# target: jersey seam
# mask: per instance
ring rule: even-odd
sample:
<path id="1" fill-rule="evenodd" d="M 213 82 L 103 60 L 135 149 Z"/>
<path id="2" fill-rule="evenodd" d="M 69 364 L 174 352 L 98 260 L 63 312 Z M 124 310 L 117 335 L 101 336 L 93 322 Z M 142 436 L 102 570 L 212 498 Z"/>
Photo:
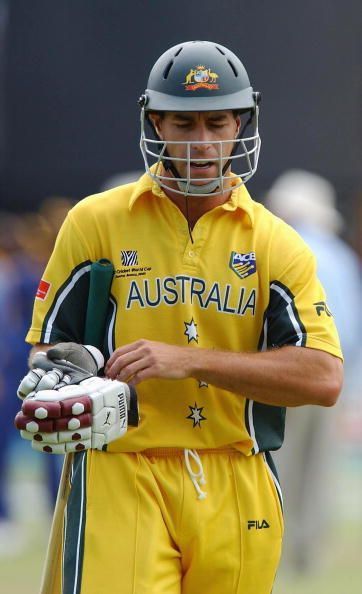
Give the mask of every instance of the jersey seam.
<path id="1" fill-rule="evenodd" d="M 275 281 L 270 281 L 273 282 L 277 281 L 276 282 L 285 275 L 286 275 L 288 270 L 295 265 L 295 260 L 298 259 L 306 254 L 310 256 L 312 256 L 311 260 L 315 259 L 312 253 L 308 247 L 304 247 L 302 251 L 298 252 L 296 255 L 292 256 L 292 261 L 287 264 L 286 266 L 279 275 L 278 274 L 276 279 L 275 277 Z"/>
<path id="2" fill-rule="evenodd" d="M 71 210 L 68 214 L 70 222 L 76 230 L 77 233 L 88 253 L 90 255 L 91 251 L 90 247 L 85 239 L 83 234 L 74 218 L 72 211 Z"/>

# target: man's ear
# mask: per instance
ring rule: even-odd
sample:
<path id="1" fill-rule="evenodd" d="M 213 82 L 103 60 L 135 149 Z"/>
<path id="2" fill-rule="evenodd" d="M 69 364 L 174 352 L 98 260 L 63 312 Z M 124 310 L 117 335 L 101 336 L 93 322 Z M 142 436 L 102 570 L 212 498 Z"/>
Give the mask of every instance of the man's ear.
<path id="1" fill-rule="evenodd" d="M 149 116 L 149 118 L 157 134 L 160 138 L 162 141 L 161 124 L 162 118 L 160 114 L 156 113 L 150 113 Z"/>
<path id="2" fill-rule="evenodd" d="M 236 129 L 235 138 L 237 138 L 239 134 L 241 123 L 241 119 L 239 115 L 235 118 L 237 128 Z"/>

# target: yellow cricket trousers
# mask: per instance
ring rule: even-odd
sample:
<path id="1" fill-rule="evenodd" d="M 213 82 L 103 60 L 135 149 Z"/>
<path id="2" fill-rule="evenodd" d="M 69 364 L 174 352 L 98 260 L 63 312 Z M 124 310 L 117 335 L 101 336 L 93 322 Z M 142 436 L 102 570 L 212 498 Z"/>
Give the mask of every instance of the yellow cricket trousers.
<path id="1" fill-rule="evenodd" d="M 63 594 L 270 594 L 281 553 L 283 522 L 279 486 L 269 453 L 247 457 L 231 448 L 220 450 L 152 450 L 140 453 L 109 453 L 92 450 L 76 455 L 73 467 L 71 492 L 68 501 L 65 526 L 63 567 Z"/>

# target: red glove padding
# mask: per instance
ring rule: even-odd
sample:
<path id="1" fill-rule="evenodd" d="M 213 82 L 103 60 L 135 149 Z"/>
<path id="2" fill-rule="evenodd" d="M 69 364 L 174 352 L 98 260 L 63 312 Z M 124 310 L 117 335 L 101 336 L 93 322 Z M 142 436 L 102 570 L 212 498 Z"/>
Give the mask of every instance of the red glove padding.
<path id="1" fill-rule="evenodd" d="M 92 426 L 92 402 L 89 396 L 81 396 L 77 398 L 70 398 L 64 401 L 56 401 L 52 402 L 39 400 L 41 398 L 26 400 L 23 405 L 22 410 L 15 416 L 15 425 L 17 429 L 27 431 L 32 433 L 32 438 L 38 441 L 43 441 L 42 436 L 38 434 L 43 432 L 48 433 L 68 430 L 75 431 L 78 429 Z M 75 433 L 73 439 L 79 439 L 79 434 Z"/>
<path id="2" fill-rule="evenodd" d="M 82 450 L 91 448 L 102 449 L 104 445 L 123 435 L 127 429 L 127 403 L 130 398 L 130 389 L 128 385 L 118 381 L 93 377 L 82 382 L 76 386 L 66 386 L 57 390 L 41 390 L 34 396 L 26 399 L 23 403 L 21 411 L 15 416 L 15 425 L 23 438 L 32 441 L 32 448 L 49 453 L 63 453 Z"/>

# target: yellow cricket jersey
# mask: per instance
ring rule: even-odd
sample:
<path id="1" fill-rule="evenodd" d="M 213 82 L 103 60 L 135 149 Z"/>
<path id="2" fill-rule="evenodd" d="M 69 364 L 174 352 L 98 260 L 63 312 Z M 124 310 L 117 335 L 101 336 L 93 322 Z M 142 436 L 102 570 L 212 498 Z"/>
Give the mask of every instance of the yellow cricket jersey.
<path id="1" fill-rule="evenodd" d="M 82 200 L 69 213 L 63 225 L 37 293 L 32 322 L 27 338 L 30 343 L 49 343 L 73 340 L 82 343 L 91 262 L 103 258 L 111 260 L 115 267 L 103 350 L 106 358 L 118 347 L 141 338 L 197 348 L 254 352 L 284 345 L 311 347 L 342 357 L 336 329 L 321 285 L 316 276 L 315 259 L 307 246 L 293 229 L 250 198 L 245 186 L 235 189 L 226 203 L 204 214 L 197 222 L 190 237 L 186 220 L 180 211 L 147 174 L 137 181 Z M 130 429 L 126 435 L 108 446 L 108 451 L 138 451 L 153 447 L 218 448 L 230 444 L 247 455 L 279 448 L 283 440 L 285 408 L 265 405 L 194 379 L 178 380 L 155 379 L 142 382 L 137 386 L 141 420 L 139 427 Z"/>

